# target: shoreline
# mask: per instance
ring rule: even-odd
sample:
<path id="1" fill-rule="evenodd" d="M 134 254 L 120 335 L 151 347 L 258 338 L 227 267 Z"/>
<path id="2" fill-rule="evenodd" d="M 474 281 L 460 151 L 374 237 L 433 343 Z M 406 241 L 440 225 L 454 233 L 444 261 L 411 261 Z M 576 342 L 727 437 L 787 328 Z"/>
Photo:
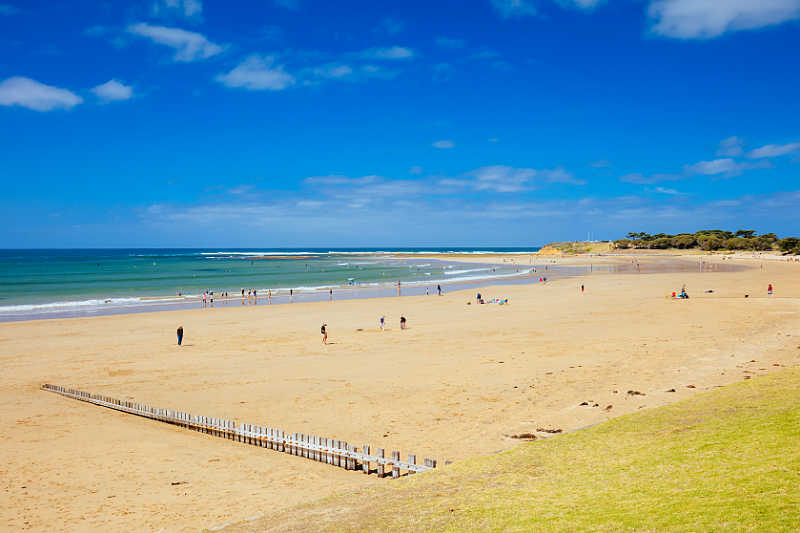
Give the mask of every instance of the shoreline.
<path id="1" fill-rule="evenodd" d="M 438 285 L 455 290 L 474 288 L 495 284 L 500 285 L 537 282 L 538 277 L 546 274 L 549 281 L 593 273 L 595 265 L 599 274 L 604 268 L 608 273 L 622 272 L 637 258 L 627 254 L 587 254 L 554 256 L 515 252 L 494 254 L 479 252 L 450 254 L 438 253 L 427 255 L 390 254 L 391 258 L 447 263 L 477 267 L 471 271 L 489 270 L 499 265 L 516 268 L 517 272 L 489 275 L 401 281 L 402 296 L 425 294 L 426 287 L 432 295 Z M 201 294 L 181 295 L 164 295 L 98 298 L 85 300 L 71 300 L 38 304 L 14 304 L 0 307 L 0 323 L 70 318 L 81 318 L 162 312 L 202 308 Z M 381 282 L 366 282 L 353 285 L 326 285 L 310 287 L 284 287 L 272 290 L 271 304 L 267 295 L 268 289 L 259 289 L 257 304 L 242 298 L 238 292 L 223 298 L 215 294 L 215 305 L 208 308 L 218 309 L 240 305 L 283 305 L 291 303 L 328 301 L 332 289 L 334 301 L 396 296 L 397 286 L 393 281 Z M 683 261 L 686 270 L 691 270 L 690 263 L 701 257 L 693 254 L 648 254 L 638 258 L 646 261 L 664 259 Z M 722 269 L 733 270 L 734 266 L 727 262 Z M 5 308 L 18 308 L 18 312 L 4 312 Z M 370 255 L 385 255 L 382 251 Z M 709 261 L 708 265 L 723 265 Z M 717 256 L 707 256 L 711 260 Z M 290 289 L 294 292 L 290 298 Z M 589 272 L 581 271 L 588 268 Z"/>
<path id="2" fill-rule="evenodd" d="M 290 305 L 231 306 L 224 314 L 194 310 L 6 323 L 0 324 L 0 363 L 7 369 L 0 390 L 0 417 L 10 422 L 0 449 L 5 461 L 5 512 L 0 514 L 7 528 L 45 530 L 55 522 L 67 529 L 99 531 L 111 529 L 192 531 L 282 509 L 342 492 L 363 490 L 387 481 L 101 409 L 39 391 L 41 383 L 55 383 L 131 401 L 333 438 L 455 462 L 518 445 L 512 435 L 531 433 L 547 438 L 538 428 L 570 431 L 635 411 L 672 402 L 718 386 L 799 364 L 800 264 L 700 272 L 695 261 L 642 258 L 642 273 L 610 272 L 604 267 L 547 283 L 488 284 L 479 288 L 485 298 L 508 297 L 509 305 L 475 305 L 472 289 L 449 292 L 441 297 L 414 296 L 348 300 L 335 305 L 307 302 Z M 677 301 L 664 296 L 686 282 L 692 299 Z M 330 344 L 322 345 L 318 328 L 327 322 Z M 185 328 L 184 346 L 176 347 L 175 327 Z M 397 327 L 400 316 L 409 318 L 406 331 Z M 775 297 L 766 297 L 767 283 L 775 284 Z M 381 331 L 377 322 L 385 315 L 387 327 Z"/>

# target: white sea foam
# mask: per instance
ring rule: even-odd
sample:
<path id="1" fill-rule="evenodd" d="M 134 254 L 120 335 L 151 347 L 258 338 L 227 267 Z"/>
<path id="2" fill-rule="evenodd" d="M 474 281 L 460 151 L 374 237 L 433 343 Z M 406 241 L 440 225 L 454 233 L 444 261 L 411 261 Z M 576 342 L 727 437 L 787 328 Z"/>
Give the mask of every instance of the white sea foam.
<path id="1" fill-rule="evenodd" d="M 452 270 L 444 272 L 445 275 L 452 275 L 463 274 L 472 272 L 487 271 L 491 270 L 491 268 L 485 268 L 468 269 L 462 270 Z"/>

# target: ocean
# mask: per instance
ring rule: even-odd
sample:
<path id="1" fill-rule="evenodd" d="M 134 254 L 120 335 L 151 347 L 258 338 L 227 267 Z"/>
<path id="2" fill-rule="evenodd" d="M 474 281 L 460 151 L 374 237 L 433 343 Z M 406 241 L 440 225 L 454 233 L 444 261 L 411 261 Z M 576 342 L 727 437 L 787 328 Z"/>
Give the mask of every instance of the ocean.
<path id="1" fill-rule="evenodd" d="M 527 255 L 539 249 L 527 248 L 281 249 L 81 249 L 46 250 L 0 250 L 0 321 L 98 315 L 200 306 L 200 294 L 212 291 L 218 304 L 241 298 L 241 290 L 256 289 L 260 303 L 271 290 L 274 303 L 288 302 L 291 289 L 293 302 L 327 299 L 332 289 L 336 299 L 396 294 L 398 280 L 404 294 L 423 294 L 425 290 L 434 291 L 437 284 L 445 287 L 494 279 L 512 279 L 529 274 L 532 266 L 528 257 L 521 257 L 517 264 L 477 265 L 427 259 L 413 259 L 414 255 L 468 254 L 474 256 L 495 253 Z M 227 300 L 220 296 L 226 292 L 230 295 Z"/>

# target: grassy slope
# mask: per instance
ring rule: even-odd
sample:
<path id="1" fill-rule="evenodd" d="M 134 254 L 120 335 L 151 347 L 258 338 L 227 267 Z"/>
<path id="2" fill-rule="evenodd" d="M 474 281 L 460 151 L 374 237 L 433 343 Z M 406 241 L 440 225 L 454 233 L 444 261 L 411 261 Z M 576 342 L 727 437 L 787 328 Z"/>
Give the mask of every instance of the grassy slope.
<path id="1" fill-rule="evenodd" d="M 229 528 L 233 531 L 343 531 L 441 531 L 603 531 L 626 530 L 653 531 L 797 531 L 800 526 L 800 371 L 791 369 L 708 392 L 678 403 L 621 417 L 582 431 L 520 446 L 508 451 L 455 464 L 434 473 L 413 476 L 355 494 L 340 496 Z"/>

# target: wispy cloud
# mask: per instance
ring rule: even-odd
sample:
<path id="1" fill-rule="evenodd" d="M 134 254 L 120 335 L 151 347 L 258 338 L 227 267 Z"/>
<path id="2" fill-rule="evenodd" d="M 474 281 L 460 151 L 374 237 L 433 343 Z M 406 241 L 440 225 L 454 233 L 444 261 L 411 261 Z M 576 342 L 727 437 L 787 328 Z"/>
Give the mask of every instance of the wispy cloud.
<path id="1" fill-rule="evenodd" d="M 242 88 L 250 90 L 264 90 L 279 91 L 292 86 L 296 83 L 295 77 L 285 71 L 283 65 L 277 65 L 274 56 L 267 56 L 251 55 L 229 72 L 216 77 L 217 81 L 228 87 L 235 88 Z"/>
<path id="2" fill-rule="evenodd" d="M 382 60 L 400 60 L 413 58 L 415 54 L 413 50 L 409 48 L 398 46 L 392 46 L 390 47 L 384 47 L 372 48 L 361 52 L 360 56 L 365 59 Z"/>
<path id="3" fill-rule="evenodd" d="M 535 15 L 537 11 L 530 0 L 491 0 L 491 3 L 494 8 L 502 17 L 506 18 Z"/>
<path id="4" fill-rule="evenodd" d="M 127 28 L 128 33 L 149 39 L 153 42 L 169 47 L 175 50 L 174 60 L 180 62 L 191 62 L 209 58 L 222 52 L 223 47 L 210 41 L 202 34 L 177 28 L 153 25 L 145 23 L 136 23 Z"/>
<path id="5" fill-rule="evenodd" d="M 133 90 L 131 86 L 122 83 L 114 79 L 112 79 L 105 83 L 97 86 L 91 89 L 91 92 L 95 94 L 98 98 L 105 102 L 118 101 L 122 101 L 127 100 L 133 97 Z"/>
<path id="6" fill-rule="evenodd" d="M 745 161 L 738 161 L 732 158 L 720 158 L 701 162 L 685 165 L 680 173 L 659 173 L 646 176 L 641 173 L 632 173 L 621 177 L 619 181 L 638 184 L 652 184 L 661 182 L 687 179 L 698 176 L 711 176 L 717 178 L 729 178 L 741 175 L 744 171 L 761 168 L 770 168 L 771 164 L 767 161 L 754 163 Z"/>
<path id="7" fill-rule="evenodd" d="M 683 193 L 681 193 L 675 189 L 658 186 L 654 190 L 659 193 L 670 195 L 679 195 Z"/>
<path id="8" fill-rule="evenodd" d="M 184 17 L 191 19 L 200 17 L 202 13 L 203 7 L 201 0 L 155 0 L 151 7 L 151 12 L 154 16 L 158 16 L 170 13 L 175 13 Z"/>
<path id="9" fill-rule="evenodd" d="M 440 140 L 432 143 L 432 146 L 436 148 L 443 149 L 449 149 L 453 148 L 455 145 L 454 141 L 448 140 Z"/>
<path id="10" fill-rule="evenodd" d="M 748 152 L 747 157 L 753 159 L 768 158 L 777 157 L 789 154 L 800 153 L 800 141 L 781 145 L 766 145 L 757 149 Z"/>
<path id="11" fill-rule="evenodd" d="M 732 31 L 749 30 L 782 23 L 791 20 L 800 18 L 800 0 L 653 0 L 649 6 L 648 13 L 652 23 L 651 31 L 662 36 L 683 39 L 710 39 Z"/>
<path id="12" fill-rule="evenodd" d="M 560 167 L 549 169 L 518 168 L 502 165 L 492 165 L 478 168 L 465 173 L 457 178 L 445 178 L 440 180 L 439 184 L 446 187 L 465 188 L 477 191 L 487 191 L 499 193 L 508 193 L 534 189 L 544 184 L 561 183 L 576 185 L 584 185 L 585 181 L 578 179 L 571 173 Z"/>
<path id="13" fill-rule="evenodd" d="M 436 38 L 436 44 L 440 47 L 448 49 L 459 49 L 463 48 L 466 44 L 466 40 L 455 38 L 450 38 L 440 36 Z"/>
<path id="14" fill-rule="evenodd" d="M 684 166 L 684 174 L 688 176 L 697 175 L 703 175 L 729 177 L 733 177 L 739 175 L 745 170 L 768 167 L 768 164 L 758 163 L 738 162 L 731 158 L 721 158 L 709 161 L 703 161 L 690 165 Z"/>
<path id="15" fill-rule="evenodd" d="M 715 154 L 719 156 L 736 157 L 743 155 L 743 140 L 735 135 L 722 140 L 719 144 L 719 148 Z"/>
<path id="16" fill-rule="evenodd" d="M 0 106 L 19 106 L 38 111 L 49 111 L 59 109 L 70 109 L 83 102 L 81 97 L 68 90 L 44 84 L 30 78 L 15 76 L 0 82 Z"/>

